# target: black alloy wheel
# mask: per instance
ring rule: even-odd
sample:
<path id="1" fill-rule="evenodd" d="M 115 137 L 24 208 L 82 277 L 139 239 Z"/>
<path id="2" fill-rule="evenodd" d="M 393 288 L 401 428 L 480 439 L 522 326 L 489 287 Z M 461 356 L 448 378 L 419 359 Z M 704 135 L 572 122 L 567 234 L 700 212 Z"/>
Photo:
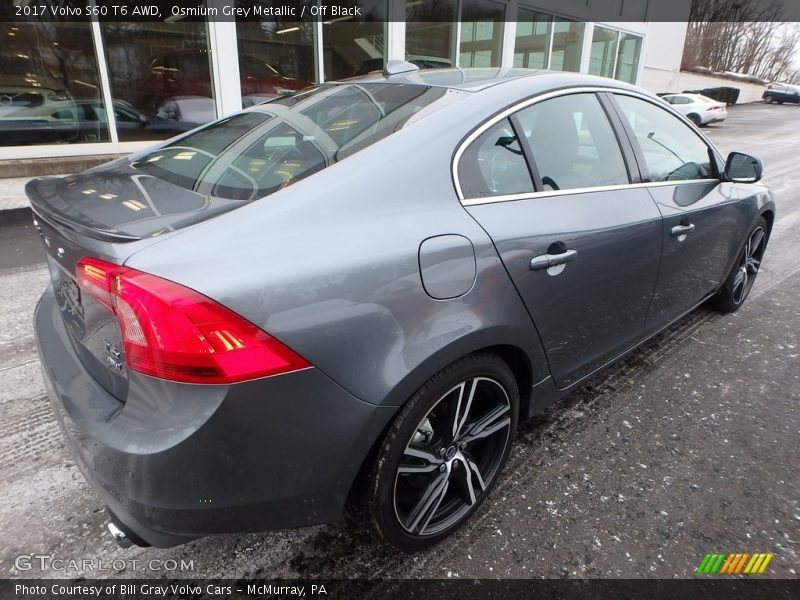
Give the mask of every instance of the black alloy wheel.
<path id="1" fill-rule="evenodd" d="M 761 265 L 761 261 L 768 241 L 767 224 L 764 218 L 760 217 L 749 233 L 737 260 L 722 287 L 711 300 L 711 306 L 723 313 L 734 312 L 740 308 L 748 296 L 753 286 Z"/>
<path id="2" fill-rule="evenodd" d="M 449 366 L 423 385 L 402 409 L 386 436 L 368 479 L 366 503 L 371 520 L 383 538 L 402 550 L 411 551 L 435 544 L 461 526 L 478 507 L 490 491 L 507 459 L 516 427 L 519 397 L 516 381 L 508 366 L 497 356 L 490 354 L 473 354 Z"/>

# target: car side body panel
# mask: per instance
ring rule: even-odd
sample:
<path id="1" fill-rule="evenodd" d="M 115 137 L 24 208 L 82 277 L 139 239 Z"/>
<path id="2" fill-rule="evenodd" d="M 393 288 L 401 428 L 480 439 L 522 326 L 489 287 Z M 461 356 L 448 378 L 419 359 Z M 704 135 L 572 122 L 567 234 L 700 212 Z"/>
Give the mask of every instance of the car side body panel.
<path id="1" fill-rule="evenodd" d="M 640 340 L 645 331 L 645 319 L 658 272 L 661 249 L 661 216 L 646 189 L 637 187 L 623 190 L 603 191 L 547 196 L 473 206 L 468 209 L 492 236 L 509 273 L 529 309 L 543 341 L 553 376 L 559 387 L 566 387 Z M 533 271 L 530 264 L 533 257 L 547 253 L 551 244 L 560 242 L 578 255 L 559 272 L 554 269 Z"/>
<path id="2" fill-rule="evenodd" d="M 459 102 L 462 111 L 447 111 L 417 127 L 411 126 L 329 168 L 267 198 L 178 233 L 133 255 L 125 264 L 183 284 L 217 300 L 264 329 L 334 379 L 356 397 L 373 404 L 400 405 L 429 377 L 458 357 L 492 345 L 510 345 L 525 353 L 534 383 L 550 374 L 534 325 L 499 258 L 491 238 L 458 202 L 450 175 L 452 151 L 473 125 L 492 115 L 495 105 L 477 95 Z M 419 249 L 423 240 L 439 235 L 461 235 L 475 247 L 476 281 L 468 293 L 448 300 L 433 299 L 426 291 L 420 274 Z"/>
<path id="3" fill-rule="evenodd" d="M 680 183 L 648 188 L 663 217 L 663 241 L 660 273 L 648 316 L 647 331 L 659 329 L 680 316 L 702 299 L 716 291 L 721 285 L 728 273 L 731 256 L 736 254 L 751 220 L 748 207 L 739 198 L 740 187 L 735 184 L 711 180 L 707 182 Z M 695 227 L 690 233 L 675 235 L 685 226 Z"/>

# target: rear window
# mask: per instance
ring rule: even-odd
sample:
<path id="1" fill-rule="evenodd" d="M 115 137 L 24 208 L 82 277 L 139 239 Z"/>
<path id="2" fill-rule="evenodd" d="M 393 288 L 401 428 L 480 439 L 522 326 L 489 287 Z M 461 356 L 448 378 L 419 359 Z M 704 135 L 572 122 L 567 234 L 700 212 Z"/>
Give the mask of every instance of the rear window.
<path id="1" fill-rule="evenodd" d="M 236 200 L 254 200 L 290 185 L 386 137 L 404 126 L 408 120 L 447 95 L 445 88 L 403 84 L 352 84 L 318 86 L 292 96 L 282 97 L 207 126 L 138 158 L 132 164 L 136 169 L 185 188 L 207 195 Z"/>

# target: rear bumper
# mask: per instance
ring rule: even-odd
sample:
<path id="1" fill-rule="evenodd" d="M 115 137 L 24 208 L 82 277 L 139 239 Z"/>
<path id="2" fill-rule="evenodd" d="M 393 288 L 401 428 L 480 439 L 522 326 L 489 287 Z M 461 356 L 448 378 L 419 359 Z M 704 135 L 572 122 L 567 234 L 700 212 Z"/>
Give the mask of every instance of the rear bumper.
<path id="1" fill-rule="evenodd" d="M 80 469 L 118 521 L 143 540 L 156 547 L 170 547 L 209 534 L 247 532 L 296 527 L 335 521 L 342 517 L 347 496 L 361 463 L 397 408 L 374 406 L 355 398 L 315 368 L 234 385 L 194 385 L 169 382 L 131 372 L 128 396 L 124 404 L 108 393 L 83 368 L 72 347 L 58 311 L 52 289 L 48 288 L 36 307 L 35 328 L 48 393 L 68 447 Z"/>

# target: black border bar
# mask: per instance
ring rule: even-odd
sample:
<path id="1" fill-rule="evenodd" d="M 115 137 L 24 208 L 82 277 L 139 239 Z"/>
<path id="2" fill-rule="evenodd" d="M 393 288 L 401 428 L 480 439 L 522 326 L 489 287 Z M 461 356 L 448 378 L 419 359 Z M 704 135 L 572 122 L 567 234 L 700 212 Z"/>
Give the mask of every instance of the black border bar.
<path id="1" fill-rule="evenodd" d="M 0 580 L 0 598 L 11 599 L 82 600 L 88 598 L 103 600 L 168 600 L 276 598 L 287 599 L 306 598 L 314 600 L 407 600 L 415 598 L 429 598 L 437 600 L 471 600 L 475 599 L 512 600 L 532 598 L 587 600 L 610 598 L 617 600 L 680 600 L 698 598 L 705 600 L 732 600 L 737 598 L 780 600 L 800 597 L 800 579 L 786 580 L 733 576 L 729 578 L 702 578 L 687 580 L 624 579 L 592 580 L 489 580 L 482 579 L 412 580 L 321 579 L 277 580 L 120 579 L 105 580 Z"/>
<path id="2" fill-rule="evenodd" d="M 85 22 L 93 19 L 114 22 L 215 21 L 260 21 L 277 19 L 291 21 L 333 21 L 340 20 L 393 21 L 411 18 L 416 21 L 452 22 L 457 0 L 413 0 L 406 5 L 404 0 L 93 0 L 0 0 L 0 22 Z M 800 0 L 640 0 L 618 0 L 614 2 L 595 0 L 520 0 L 519 7 L 580 21 L 612 22 L 641 21 L 685 22 L 693 20 L 719 22 L 769 21 L 792 22 L 800 21 Z M 476 21 L 484 11 L 496 15 L 496 4 L 492 7 L 487 0 L 462 0 L 462 14 Z M 507 15 L 506 20 L 516 20 L 516 15 Z"/>

